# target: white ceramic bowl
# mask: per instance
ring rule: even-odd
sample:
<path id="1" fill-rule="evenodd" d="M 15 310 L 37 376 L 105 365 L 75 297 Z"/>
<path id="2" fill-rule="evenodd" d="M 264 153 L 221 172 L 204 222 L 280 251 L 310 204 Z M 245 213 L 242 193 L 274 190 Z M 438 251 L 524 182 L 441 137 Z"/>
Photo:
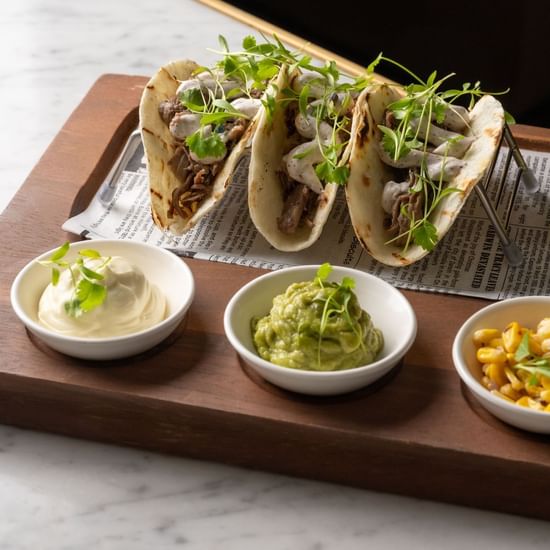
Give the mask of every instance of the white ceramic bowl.
<path id="1" fill-rule="evenodd" d="M 280 387 L 296 392 L 313 395 L 334 395 L 352 391 L 371 384 L 396 366 L 414 342 L 417 325 L 414 311 L 403 294 L 389 284 L 374 276 L 358 270 L 335 266 L 328 280 L 340 282 L 344 276 L 352 277 L 356 283 L 355 292 L 363 309 L 371 315 L 375 327 L 382 330 L 384 337 L 384 346 L 376 361 L 371 364 L 348 370 L 329 372 L 308 371 L 288 368 L 276 365 L 261 358 L 255 350 L 251 332 L 251 318 L 269 314 L 274 296 L 284 292 L 290 284 L 314 279 L 319 266 L 300 266 L 275 271 L 256 278 L 240 289 L 232 298 L 226 308 L 224 316 L 224 327 L 228 339 L 241 358 L 264 379 Z"/>
<path id="2" fill-rule="evenodd" d="M 454 365 L 460 377 L 480 404 L 495 416 L 505 422 L 522 429 L 539 433 L 550 433 L 550 413 L 527 408 L 516 405 L 494 395 L 481 384 L 482 368 L 476 358 L 476 350 L 472 338 L 474 331 L 483 328 L 494 328 L 502 330 L 512 321 L 517 321 L 522 326 L 535 328 L 541 319 L 550 316 L 550 296 L 532 296 L 504 300 L 485 307 L 474 314 L 462 325 L 455 338 L 452 351 Z"/>
<path id="3" fill-rule="evenodd" d="M 181 322 L 194 297 L 194 280 L 190 269 L 179 257 L 161 248 L 141 243 L 121 240 L 90 240 L 72 243 L 66 259 L 75 259 L 80 249 L 91 248 L 106 256 L 121 256 L 140 268 L 151 283 L 155 284 L 167 299 L 167 317 L 155 326 L 132 334 L 108 338 L 83 338 L 61 335 L 50 330 L 38 323 L 37 313 L 39 300 L 42 293 L 51 280 L 51 271 L 37 262 L 49 258 L 55 249 L 44 253 L 27 264 L 16 277 L 11 288 L 11 301 L 14 311 L 27 328 L 31 332 L 52 348 L 65 354 L 84 359 L 105 360 L 121 358 L 137 354 L 147 350 L 164 340 Z"/>

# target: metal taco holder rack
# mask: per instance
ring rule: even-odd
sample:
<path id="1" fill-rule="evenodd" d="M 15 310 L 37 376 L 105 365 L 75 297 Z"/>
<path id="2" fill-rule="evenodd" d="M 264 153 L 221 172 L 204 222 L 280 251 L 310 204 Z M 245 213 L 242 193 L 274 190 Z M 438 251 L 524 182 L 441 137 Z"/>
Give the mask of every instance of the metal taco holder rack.
<path id="1" fill-rule="evenodd" d="M 530 194 L 536 193 L 539 189 L 540 185 L 531 169 L 525 161 L 507 123 L 505 123 L 499 144 L 489 167 L 484 177 L 475 187 L 476 193 L 490 221 L 494 227 L 504 253 L 510 266 L 517 267 L 523 264 L 523 255 L 521 250 L 510 238 L 507 232 L 507 228 L 510 210 L 516 196 L 520 181 L 522 181 L 526 192 Z M 489 199 L 486 189 L 492 177 L 497 159 L 504 141 L 508 149 L 503 171 L 497 185 L 497 205 L 500 200 L 510 169 L 511 159 L 515 161 L 518 171 L 507 209 L 507 223 L 503 225 L 493 205 Z"/>

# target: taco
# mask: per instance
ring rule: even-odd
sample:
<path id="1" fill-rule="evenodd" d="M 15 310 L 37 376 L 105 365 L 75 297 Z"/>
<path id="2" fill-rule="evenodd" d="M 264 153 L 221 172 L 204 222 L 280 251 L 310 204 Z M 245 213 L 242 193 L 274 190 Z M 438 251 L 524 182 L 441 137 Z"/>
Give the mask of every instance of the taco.
<path id="1" fill-rule="evenodd" d="M 391 266 L 406 266 L 424 257 L 448 231 L 475 185 L 482 180 L 497 151 L 503 130 L 505 117 L 501 103 L 490 95 L 483 95 L 470 110 L 452 103 L 446 103 L 440 95 L 428 105 L 421 94 L 414 95 L 397 86 L 378 84 L 366 88 L 357 100 L 349 165 L 350 171 L 346 194 L 351 221 L 357 237 L 368 253 L 378 261 Z"/>
<path id="2" fill-rule="evenodd" d="M 248 196 L 250 217 L 259 232 L 275 248 L 282 251 L 297 251 L 309 247 L 318 239 L 328 218 L 336 196 L 338 183 L 344 183 L 347 178 L 347 168 L 345 164 L 349 148 L 349 139 L 354 98 L 350 90 L 339 91 L 338 84 L 329 87 L 327 78 L 320 72 L 298 70 L 291 73 L 285 65 L 280 71 L 274 87 L 274 110 L 262 109 L 252 143 L 252 151 L 249 169 Z"/>
<path id="3" fill-rule="evenodd" d="M 243 155 L 253 133 L 256 115 L 261 105 L 261 99 L 244 94 L 241 81 L 226 78 L 222 71 L 201 69 L 194 61 L 184 60 L 169 63 L 158 70 L 145 87 L 139 107 L 140 125 L 148 172 L 152 215 L 157 227 L 177 235 L 187 231 L 221 199 L 230 181 L 232 173 Z M 212 123 L 204 123 L 209 116 Z"/>

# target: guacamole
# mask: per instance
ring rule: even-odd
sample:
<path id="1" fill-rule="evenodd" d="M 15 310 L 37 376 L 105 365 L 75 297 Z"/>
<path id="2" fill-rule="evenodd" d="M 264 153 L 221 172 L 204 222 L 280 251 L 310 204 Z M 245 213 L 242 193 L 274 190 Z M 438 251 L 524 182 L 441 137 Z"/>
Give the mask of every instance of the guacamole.
<path id="1" fill-rule="evenodd" d="M 318 277 L 312 281 L 294 283 L 288 287 L 285 293 L 275 297 L 271 311 L 266 317 L 252 319 L 252 335 L 257 352 L 264 359 L 281 366 L 297 369 L 321 371 L 330 371 L 350 369 L 373 362 L 383 345 L 383 337 L 381 331 L 375 328 L 368 313 L 362 310 L 355 295 L 351 289 L 353 281 L 347 277 L 348 285 L 327 282 Z"/>

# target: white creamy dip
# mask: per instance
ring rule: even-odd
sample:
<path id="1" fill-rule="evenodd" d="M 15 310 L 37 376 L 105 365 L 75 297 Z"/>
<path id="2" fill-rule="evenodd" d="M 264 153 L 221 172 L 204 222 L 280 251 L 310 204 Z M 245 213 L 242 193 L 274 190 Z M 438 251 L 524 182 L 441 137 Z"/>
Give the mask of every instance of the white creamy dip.
<path id="1" fill-rule="evenodd" d="M 63 271 L 56 286 L 49 284 L 42 295 L 39 303 L 38 314 L 39 322 L 50 330 L 69 336 L 96 338 L 119 336 L 144 330 L 162 321 L 166 316 L 166 300 L 157 287 L 149 282 L 140 269 L 119 256 L 113 256 L 107 263 L 105 258 L 85 259 L 85 266 L 101 274 L 104 278 L 101 282 L 107 289 L 107 296 L 102 304 L 75 317 L 68 314 L 64 304 L 74 299 L 74 286 L 69 268 Z"/>

